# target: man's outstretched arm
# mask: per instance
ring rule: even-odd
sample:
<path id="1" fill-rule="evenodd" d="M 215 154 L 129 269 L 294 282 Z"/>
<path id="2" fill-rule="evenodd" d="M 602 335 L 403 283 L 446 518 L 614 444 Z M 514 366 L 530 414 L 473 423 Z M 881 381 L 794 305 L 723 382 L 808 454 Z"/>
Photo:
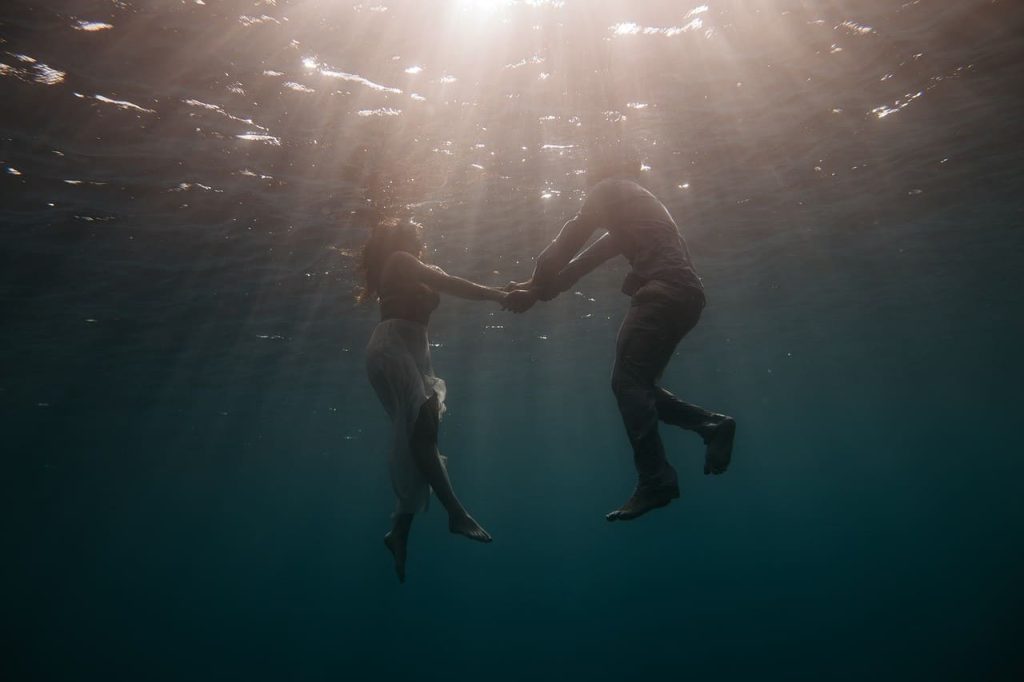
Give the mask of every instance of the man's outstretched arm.
<path id="1" fill-rule="evenodd" d="M 552 283 L 551 288 L 560 293 L 565 291 L 572 287 L 577 281 L 600 265 L 621 253 L 619 246 L 610 233 L 606 233 L 585 250 L 570 261 L 558 274 Z"/>
<path id="2" fill-rule="evenodd" d="M 582 215 L 578 215 L 566 222 L 559 234 L 540 254 L 530 284 L 531 288 L 549 291 L 555 288 L 559 274 L 579 251 L 594 231 L 596 226 L 592 222 L 584 219 Z"/>

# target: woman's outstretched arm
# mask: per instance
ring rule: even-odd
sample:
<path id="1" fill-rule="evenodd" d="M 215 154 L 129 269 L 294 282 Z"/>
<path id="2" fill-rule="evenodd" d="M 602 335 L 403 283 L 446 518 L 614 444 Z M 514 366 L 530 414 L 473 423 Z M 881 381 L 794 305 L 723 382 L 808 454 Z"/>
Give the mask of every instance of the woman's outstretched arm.
<path id="1" fill-rule="evenodd" d="M 482 300 L 502 302 L 508 294 L 500 289 L 486 286 L 455 276 L 447 274 L 442 270 L 436 270 L 427 266 L 423 266 L 426 272 L 421 280 L 429 286 L 442 293 L 469 300 Z"/>
<path id="2" fill-rule="evenodd" d="M 450 275 L 439 268 L 426 265 L 410 254 L 396 254 L 396 257 L 403 257 L 403 265 L 416 279 L 439 292 L 468 300 L 479 300 L 503 302 L 508 294 L 500 289 L 482 285 L 457 276 Z"/>

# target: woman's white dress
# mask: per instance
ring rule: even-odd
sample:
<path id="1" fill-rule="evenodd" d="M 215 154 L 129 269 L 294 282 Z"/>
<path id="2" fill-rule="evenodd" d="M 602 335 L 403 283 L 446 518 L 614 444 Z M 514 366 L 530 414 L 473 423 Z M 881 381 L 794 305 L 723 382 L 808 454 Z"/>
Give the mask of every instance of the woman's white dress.
<path id="1" fill-rule="evenodd" d="M 394 492 L 397 501 L 395 513 L 400 514 L 421 512 L 427 509 L 430 490 L 428 483 L 413 459 L 410 444 L 413 429 L 423 404 L 436 394 L 441 412 L 443 412 L 446 389 L 445 382 L 434 374 L 431 364 L 428 335 L 426 325 L 403 319 L 389 319 L 379 323 L 374 330 L 366 349 L 366 363 L 370 382 L 392 421 L 392 443 L 389 458 L 389 468 Z"/>

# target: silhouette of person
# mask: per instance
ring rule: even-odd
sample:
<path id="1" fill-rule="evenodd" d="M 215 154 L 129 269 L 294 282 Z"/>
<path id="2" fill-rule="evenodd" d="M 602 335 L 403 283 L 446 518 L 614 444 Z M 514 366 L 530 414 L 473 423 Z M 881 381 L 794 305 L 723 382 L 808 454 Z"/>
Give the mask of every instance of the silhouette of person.
<path id="1" fill-rule="evenodd" d="M 621 288 L 632 300 L 619 331 L 611 384 L 633 452 L 638 479 L 633 495 L 618 509 L 605 516 L 610 521 L 634 519 L 651 510 L 666 505 L 680 496 L 676 471 L 667 460 L 658 429 L 659 420 L 700 434 L 706 445 L 704 474 L 722 474 L 730 463 L 736 425 L 734 419 L 682 401 L 657 383 L 681 339 L 697 324 L 706 301 L 702 284 L 694 269 L 686 243 L 665 206 L 637 181 L 642 167 L 638 153 L 626 145 L 615 143 L 598 148 L 592 153 L 587 170 L 588 194 L 579 212 L 563 226 L 556 239 L 540 254 L 530 281 L 508 284 L 509 297 L 502 306 L 515 312 L 524 312 L 538 300 L 549 300 L 573 286 L 582 277 L 615 256 L 626 256 L 632 267 Z M 580 249 L 597 230 L 607 231 L 581 253 Z"/>
<path id="2" fill-rule="evenodd" d="M 444 410 L 445 382 L 434 374 L 431 362 L 427 328 L 430 316 L 440 303 L 441 293 L 471 300 L 502 302 L 507 298 L 506 292 L 450 275 L 439 268 L 422 262 L 423 245 L 419 227 L 416 223 L 385 219 L 375 226 L 363 248 L 360 265 L 365 284 L 359 296 L 360 302 L 375 300 L 380 303 L 381 322 L 376 326 L 366 349 L 366 365 L 371 384 L 392 421 L 393 437 L 389 466 L 396 503 L 391 529 L 385 536 L 385 544 L 392 554 L 398 579 L 404 583 L 408 539 L 415 512 L 425 511 L 432 489 L 448 513 L 450 531 L 480 542 L 491 542 L 491 537 L 469 514 L 455 495 L 443 458 L 437 447 L 439 421 Z"/>

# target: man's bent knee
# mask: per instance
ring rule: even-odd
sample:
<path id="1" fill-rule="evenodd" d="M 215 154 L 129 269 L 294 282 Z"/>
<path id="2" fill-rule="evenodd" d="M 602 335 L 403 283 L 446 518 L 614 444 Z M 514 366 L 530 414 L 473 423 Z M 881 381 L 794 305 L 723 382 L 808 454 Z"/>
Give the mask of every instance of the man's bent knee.
<path id="1" fill-rule="evenodd" d="M 625 373 L 616 373 L 612 375 L 611 385 L 611 389 L 614 395 L 621 400 L 622 398 L 639 395 L 647 398 L 654 399 L 655 385 L 651 382 L 642 380 Z"/>

